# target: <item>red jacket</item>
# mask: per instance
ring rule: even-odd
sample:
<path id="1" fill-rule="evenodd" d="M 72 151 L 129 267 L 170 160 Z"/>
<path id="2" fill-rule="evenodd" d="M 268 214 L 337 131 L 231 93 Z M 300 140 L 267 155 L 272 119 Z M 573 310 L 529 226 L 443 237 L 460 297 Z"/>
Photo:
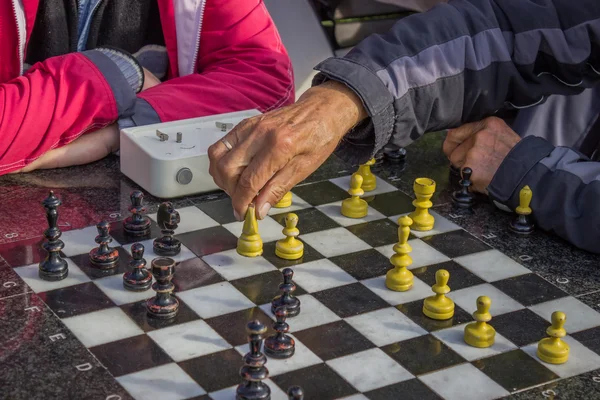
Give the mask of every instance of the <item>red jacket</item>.
<path id="1" fill-rule="evenodd" d="M 197 7 L 192 11 L 177 11 L 173 0 L 158 0 L 161 23 L 169 60 L 168 80 L 137 95 L 153 108 L 161 122 L 253 108 L 265 111 L 288 104 L 294 100 L 293 73 L 291 63 L 274 24 L 261 0 L 204 0 L 189 3 Z M 36 17 L 39 0 L 4 0 L 0 5 L 0 175 L 22 168 L 49 150 L 67 144 L 82 135 L 113 123 L 121 117 L 115 94 L 101 69 L 82 53 L 72 53 L 48 59 L 33 66 L 22 76 L 24 56 Z M 176 25 L 182 23 L 189 29 L 190 20 L 198 28 L 195 37 L 177 36 Z"/>

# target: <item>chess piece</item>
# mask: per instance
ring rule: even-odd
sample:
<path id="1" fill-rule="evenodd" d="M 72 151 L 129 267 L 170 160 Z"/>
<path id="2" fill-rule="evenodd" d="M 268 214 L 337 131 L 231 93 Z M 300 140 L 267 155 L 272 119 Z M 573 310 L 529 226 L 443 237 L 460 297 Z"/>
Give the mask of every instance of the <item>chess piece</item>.
<path id="1" fill-rule="evenodd" d="M 292 194 L 291 192 L 287 192 L 279 202 L 274 205 L 275 208 L 286 208 L 291 206 L 292 204 Z"/>
<path id="2" fill-rule="evenodd" d="M 275 311 L 276 322 L 274 322 L 273 329 L 277 332 L 267 338 L 264 343 L 264 348 L 265 354 L 273 358 L 282 359 L 288 358 L 294 355 L 295 351 L 295 342 L 293 338 L 286 333 L 289 331 L 289 325 L 286 321 L 288 314 L 285 306 L 279 306 Z"/>
<path id="3" fill-rule="evenodd" d="M 537 353 L 538 357 L 543 361 L 552 364 L 563 364 L 568 360 L 570 349 L 567 343 L 566 343 L 561 339 L 566 336 L 566 330 L 563 328 L 566 321 L 566 316 L 564 312 L 556 311 L 552 313 L 551 319 L 552 324 L 546 331 L 550 337 L 542 339 L 538 344 Z"/>
<path id="4" fill-rule="evenodd" d="M 474 198 L 473 194 L 469 192 L 469 188 L 472 184 L 471 181 L 472 169 L 468 167 L 462 168 L 462 178 L 459 183 L 461 185 L 461 189 L 453 193 L 452 198 L 454 203 L 457 207 L 467 209 L 471 208 L 474 202 Z"/>
<path id="5" fill-rule="evenodd" d="M 304 400 L 304 393 L 303 389 L 299 386 L 290 386 L 292 387 L 288 388 L 287 394 L 288 396 L 288 400 Z"/>
<path id="6" fill-rule="evenodd" d="M 459 168 L 455 166 L 452 164 L 451 163 L 449 168 L 450 170 L 451 177 L 458 178 L 460 178 L 461 173 Z"/>
<path id="7" fill-rule="evenodd" d="M 127 235 L 137 237 L 142 236 L 146 236 L 150 234 L 150 225 L 151 225 L 149 217 L 145 216 L 144 214 L 146 210 L 143 204 L 144 195 L 141 191 L 135 190 L 130 195 L 131 207 L 130 205 L 129 210 L 132 214 L 123 221 L 123 227 L 124 231 Z"/>
<path id="8" fill-rule="evenodd" d="M 534 228 L 534 224 L 530 221 L 530 217 L 529 217 L 532 212 L 530 205 L 532 198 L 532 192 L 530 188 L 526 185 L 520 190 L 519 197 L 519 205 L 515 210 L 518 215 L 510 224 L 510 229 L 514 232 L 518 234 L 524 235 L 528 235 L 532 232 Z"/>
<path id="9" fill-rule="evenodd" d="M 179 310 L 179 300 L 172 295 L 175 285 L 171 282 L 174 274 L 175 261 L 167 257 L 158 257 L 151 261 L 151 271 L 156 281 L 152 285 L 152 289 L 156 292 L 156 296 L 147 300 L 146 305 L 148 315 L 157 319 L 171 319 L 175 317 Z"/>
<path id="10" fill-rule="evenodd" d="M 153 249 L 155 254 L 162 256 L 174 256 L 180 253 L 181 247 L 181 243 L 178 239 L 173 237 L 175 230 L 180 222 L 180 216 L 173 206 L 171 202 L 165 202 L 160 204 L 157 215 L 157 221 L 158 225 L 161 230 L 162 237 L 155 239 L 153 243 Z"/>
<path id="11" fill-rule="evenodd" d="M 408 215 L 414 221 L 412 229 L 419 231 L 428 231 L 434 228 L 434 218 L 428 211 L 432 206 L 433 204 L 430 200 L 436 188 L 436 183 L 434 180 L 427 178 L 418 178 L 414 181 L 413 188 L 416 198 L 412 204 L 416 207 L 415 211 Z"/>
<path id="12" fill-rule="evenodd" d="M 364 192 L 368 192 L 372 191 L 376 189 L 376 185 L 377 183 L 375 175 L 372 174 L 371 170 L 371 166 L 375 164 L 375 158 L 368 160 L 365 164 L 360 165 L 357 172 L 363 179 L 361 187 Z"/>
<path id="13" fill-rule="evenodd" d="M 398 147 L 394 145 L 388 145 L 384 147 L 384 158 L 390 162 L 399 164 L 405 161 L 407 154 L 406 149 L 402 147 Z"/>
<path id="14" fill-rule="evenodd" d="M 474 347 L 481 348 L 486 348 L 492 346 L 495 341 L 495 329 L 487 323 L 493 318 L 489 312 L 491 305 L 491 299 L 486 296 L 481 296 L 477 298 L 477 310 L 472 315 L 476 322 L 470 323 L 465 326 L 464 333 L 464 339 L 466 343 Z"/>
<path id="15" fill-rule="evenodd" d="M 433 296 L 426 298 L 423 305 L 423 313 L 428 317 L 437 320 L 446 320 L 452 318 L 454 314 L 454 301 L 444 295 L 450 292 L 450 288 L 447 284 L 449 279 L 449 271 L 442 269 L 437 271 L 435 276 L 436 282 L 432 287 L 432 291 L 437 294 Z"/>
<path id="16" fill-rule="evenodd" d="M 244 365 L 240 370 L 240 375 L 244 381 L 238 385 L 236 392 L 236 400 L 270 400 L 271 391 L 267 384 L 262 382 L 269 377 L 269 372 L 265 365 L 267 361 L 266 357 L 261 351 L 263 336 L 267 330 L 265 325 L 256 319 L 247 324 L 247 331 L 249 335 L 249 346 L 250 350 L 244 357 Z"/>
<path id="17" fill-rule="evenodd" d="M 89 257 L 91 265 L 100 269 L 111 269 L 115 267 L 119 259 L 119 253 L 117 249 L 109 246 L 113 240 L 110 234 L 110 225 L 107 221 L 103 221 L 96 225 L 98 234 L 95 238 L 95 242 L 100 245 L 89 252 Z"/>
<path id="18" fill-rule="evenodd" d="M 413 222 L 411 218 L 407 216 L 399 217 L 398 239 L 398 243 L 394 245 L 393 249 L 395 253 L 390 259 L 391 264 L 394 265 L 394 269 L 388 271 L 386 275 L 386 285 L 390 290 L 399 291 L 406 291 L 412 288 L 414 279 L 413 273 L 406 268 L 413 262 L 409 254 L 412 250 L 411 246 L 407 243 L 410 232 L 410 227 Z"/>
<path id="19" fill-rule="evenodd" d="M 260 256 L 263 252 L 263 243 L 258 231 L 258 224 L 256 216 L 254 203 L 248 206 L 241 235 L 238 239 L 237 246 L 237 252 L 241 255 L 247 257 L 255 257 Z"/>
<path id="20" fill-rule="evenodd" d="M 296 260 L 303 257 L 304 244 L 296 238 L 299 234 L 299 230 L 297 228 L 298 218 L 297 214 L 291 213 L 287 214 L 285 219 L 286 225 L 282 232 L 287 237 L 276 242 L 275 254 L 279 257 L 288 260 Z"/>
<path id="21" fill-rule="evenodd" d="M 274 315 L 277 308 L 282 306 L 286 306 L 287 317 L 292 317 L 296 316 L 300 313 L 301 307 L 300 300 L 292 295 L 296 288 L 296 286 L 292 280 L 293 278 L 293 270 L 290 268 L 284 268 L 282 271 L 283 279 L 283 283 L 279 285 L 279 290 L 283 292 L 272 300 L 271 311 Z"/>
<path id="22" fill-rule="evenodd" d="M 350 188 L 348 191 L 351 197 L 342 201 L 341 214 L 350 218 L 362 218 L 368 215 L 368 205 L 366 201 L 360 198 L 364 193 L 363 189 L 361 187 L 363 180 L 362 176 L 358 173 L 354 173 L 351 179 Z"/>
<path id="23" fill-rule="evenodd" d="M 152 284 L 152 276 L 149 271 L 145 268 L 146 264 L 146 260 L 143 258 L 144 252 L 144 246 L 139 243 L 134 243 L 131 247 L 132 258 L 129 264 L 130 270 L 123 274 L 123 284 L 125 289 L 137 292 L 144 291 L 150 288 Z"/>
<path id="24" fill-rule="evenodd" d="M 54 192 L 50 190 L 49 196 L 45 199 L 41 203 L 45 210 L 48 224 L 48 228 L 43 232 L 46 240 L 42 245 L 43 248 L 47 253 L 46 257 L 38 264 L 38 274 L 41 279 L 48 281 L 58 281 L 68 277 L 68 263 L 61 257 L 60 252 L 64 247 L 64 243 L 59 239 L 62 234 L 58 226 L 58 207 L 62 204 L 59 198 L 55 196 Z"/>

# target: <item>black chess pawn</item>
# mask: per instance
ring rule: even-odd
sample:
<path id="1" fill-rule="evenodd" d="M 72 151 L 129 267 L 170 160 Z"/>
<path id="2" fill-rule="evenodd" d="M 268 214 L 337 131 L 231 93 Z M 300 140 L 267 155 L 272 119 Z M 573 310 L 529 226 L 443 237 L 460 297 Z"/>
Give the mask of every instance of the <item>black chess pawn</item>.
<path id="1" fill-rule="evenodd" d="M 243 357 L 244 365 L 240 370 L 240 375 L 244 381 L 238 385 L 236 392 L 236 400 L 270 400 L 271 395 L 271 391 L 267 384 L 262 382 L 269 377 L 269 372 L 265 365 L 267 361 L 266 357 L 261 351 L 263 336 L 267 330 L 266 326 L 257 320 L 249 321 L 246 329 L 249 335 L 249 345 L 250 351 Z"/>
<path id="2" fill-rule="evenodd" d="M 179 310 L 179 300 L 171 294 L 176 286 L 171 282 L 174 274 L 175 261 L 167 257 L 158 257 L 151 261 L 151 271 L 156 281 L 152 285 L 152 289 L 156 292 L 156 296 L 147 300 L 146 305 L 148 315 L 154 318 L 161 319 L 170 319 L 175 317 Z"/>
<path id="3" fill-rule="evenodd" d="M 146 260 L 143 258 L 144 252 L 144 246 L 139 243 L 134 243 L 131 247 L 132 258 L 129 264 L 130 268 L 123 276 L 123 284 L 125 289 L 137 292 L 144 291 L 150 288 L 152 284 L 152 276 L 149 271 L 145 268 L 146 264 Z"/>
<path id="4" fill-rule="evenodd" d="M 454 192 L 452 196 L 453 202 L 457 207 L 467 209 L 472 207 L 474 203 L 474 195 L 469 192 L 469 188 L 472 184 L 471 180 L 472 171 L 470 167 L 466 167 L 462 169 L 462 178 L 459 183 L 461 185 L 461 189 Z"/>
<path id="5" fill-rule="evenodd" d="M 173 256 L 179 254 L 181 249 L 181 243 L 178 239 L 173 237 L 174 231 L 180 222 L 180 216 L 173 206 L 171 202 L 165 202 L 160 204 L 157 215 L 157 222 L 161 230 L 163 236 L 154 240 L 153 247 L 154 253 L 163 256 Z"/>
<path id="6" fill-rule="evenodd" d="M 304 400 L 304 393 L 303 389 L 299 386 L 292 386 L 288 389 L 287 393 L 288 397 L 289 400 Z"/>
<path id="7" fill-rule="evenodd" d="M 404 162 L 406 158 L 407 152 L 405 148 L 393 145 L 385 146 L 383 151 L 385 159 L 393 163 L 399 163 Z"/>
<path id="8" fill-rule="evenodd" d="M 265 354 L 273 358 L 283 359 L 291 357 L 295 352 L 295 342 L 293 338 L 286 333 L 289 331 L 289 325 L 285 322 L 288 315 L 285 305 L 276 309 L 275 312 L 276 321 L 273 325 L 273 329 L 277 332 L 267 338 L 264 343 L 264 348 Z"/>
<path id="9" fill-rule="evenodd" d="M 41 203 L 45 209 L 48 227 L 44 232 L 46 241 L 41 245 L 47 253 L 46 257 L 38 265 L 39 270 L 38 273 L 41 279 L 49 281 L 56 281 L 64 279 L 68 276 L 68 263 L 60 256 L 60 252 L 64 247 L 64 243 L 59 239 L 62 233 L 58 227 L 58 212 L 57 208 L 61 205 L 61 201 L 55 195 L 51 190 L 48 197 Z"/>
<path id="10" fill-rule="evenodd" d="M 271 312 L 275 314 L 277 307 L 286 306 L 287 317 L 293 317 L 298 315 L 301 310 L 301 305 L 300 300 L 292 295 L 296 288 L 296 286 L 292 280 L 293 276 L 293 270 L 290 268 L 286 268 L 282 270 L 283 279 L 283 283 L 278 286 L 282 294 L 275 297 L 272 301 Z"/>
<path id="11" fill-rule="evenodd" d="M 127 235 L 137 237 L 150 235 L 150 227 L 151 223 L 149 217 L 145 216 L 144 214 L 146 210 L 143 204 L 144 194 L 140 191 L 136 190 L 130 194 L 131 205 L 128 210 L 133 214 L 123 221 L 123 227 L 124 231 Z"/>
<path id="12" fill-rule="evenodd" d="M 456 178 L 460 178 L 461 177 L 461 173 L 460 169 L 452 164 L 450 164 L 450 168 L 449 166 L 451 176 Z"/>
<path id="13" fill-rule="evenodd" d="M 119 259 L 119 253 L 117 249 L 109 246 L 113 239 L 110 235 L 110 225 L 107 221 L 103 221 L 96 225 L 98 233 L 94 241 L 100 245 L 89 252 L 90 263 L 95 267 L 102 269 L 110 269 L 115 267 Z"/>

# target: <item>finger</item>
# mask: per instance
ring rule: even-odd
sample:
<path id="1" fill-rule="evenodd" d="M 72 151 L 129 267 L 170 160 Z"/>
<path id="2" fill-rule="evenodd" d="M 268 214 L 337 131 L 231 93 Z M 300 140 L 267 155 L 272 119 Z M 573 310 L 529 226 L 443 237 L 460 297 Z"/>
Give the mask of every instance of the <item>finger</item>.
<path id="1" fill-rule="evenodd" d="M 452 164 L 453 165 L 458 168 L 463 168 L 466 160 L 468 152 L 472 149 L 475 142 L 475 136 L 472 136 L 457 146 L 450 155 L 449 159 Z"/>
<path id="2" fill-rule="evenodd" d="M 479 131 L 484 128 L 486 122 L 482 121 L 478 121 L 476 122 L 468 123 L 461 126 L 457 128 L 449 130 L 445 140 L 443 144 L 443 151 L 448 158 L 459 145 Z"/>

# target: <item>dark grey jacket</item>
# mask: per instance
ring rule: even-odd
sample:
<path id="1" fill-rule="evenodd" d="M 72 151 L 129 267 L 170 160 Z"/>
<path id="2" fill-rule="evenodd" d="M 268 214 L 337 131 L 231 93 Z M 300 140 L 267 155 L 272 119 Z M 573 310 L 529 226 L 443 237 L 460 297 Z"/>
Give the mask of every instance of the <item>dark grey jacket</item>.
<path id="1" fill-rule="evenodd" d="M 423 133 L 456 127 L 466 122 L 480 120 L 502 110 L 519 109 L 543 103 L 549 95 L 573 95 L 600 83 L 600 0 L 456 0 L 435 7 L 428 12 L 411 16 L 400 21 L 386 35 L 373 35 L 362 42 L 343 58 L 328 59 L 315 67 L 320 73 L 314 80 L 315 85 L 329 78 L 344 82 L 362 98 L 370 118 L 347 135 L 337 151 L 340 156 L 353 163 L 363 163 L 389 142 L 404 146 L 419 138 Z M 527 137 L 516 146 L 501 165 L 488 190 L 493 199 L 513 209 L 518 205 L 519 189 L 528 184 L 534 193 L 531 205 L 538 225 L 589 251 L 600 252 L 600 162 L 592 161 L 578 150 L 558 147 L 539 137 Z M 587 149 L 597 149 L 600 141 L 600 122 L 585 139 Z"/>

